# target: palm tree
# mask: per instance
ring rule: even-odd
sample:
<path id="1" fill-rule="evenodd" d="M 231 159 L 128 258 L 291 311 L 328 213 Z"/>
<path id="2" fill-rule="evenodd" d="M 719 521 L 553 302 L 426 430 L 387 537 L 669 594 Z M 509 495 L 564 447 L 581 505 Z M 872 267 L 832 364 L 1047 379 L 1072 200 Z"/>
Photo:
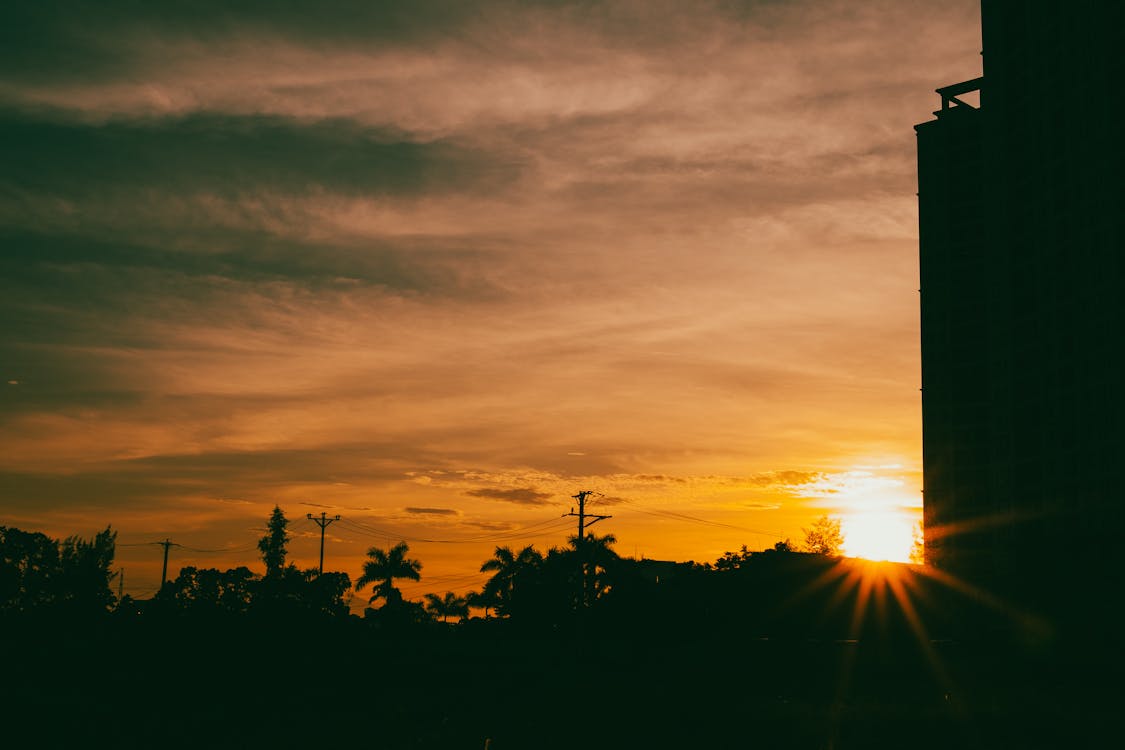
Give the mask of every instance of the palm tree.
<path id="1" fill-rule="evenodd" d="M 486 587 L 482 592 L 471 591 L 466 594 L 466 601 L 468 607 L 484 609 L 485 619 L 488 619 L 490 609 L 494 606 L 494 602 Z"/>
<path id="2" fill-rule="evenodd" d="M 467 597 L 458 596 L 452 592 L 447 592 L 444 597 L 431 593 L 425 594 L 426 608 L 434 617 L 440 617 L 447 623 L 450 616 L 458 616 L 462 619 L 468 618 L 468 604 Z"/>
<path id="3" fill-rule="evenodd" d="M 582 600 L 587 606 L 610 588 L 607 573 L 620 557 L 610 548 L 617 540 L 612 533 L 600 537 L 588 532 L 580 545 L 577 535 L 569 537 L 568 541 L 577 554 L 582 572 L 583 586 L 583 595 Z"/>
<path id="4" fill-rule="evenodd" d="M 499 614 L 511 614 L 511 606 L 513 595 L 517 587 L 517 579 L 524 577 L 530 572 L 539 568 L 544 557 L 530 545 L 515 554 L 509 546 L 496 546 L 493 557 L 482 564 L 480 572 L 495 572 L 485 585 L 481 593 L 482 598 L 493 606 Z"/>
<path id="5" fill-rule="evenodd" d="M 393 585 L 394 578 L 404 578 L 416 581 L 420 580 L 420 572 L 422 565 L 419 561 L 407 558 L 408 546 L 405 542 L 400 542 L 387 551 L 374 547 L 370 548 L 367 553 L 368 560 L 364 562 L 362 575 L 356 582 L 355 587 L 357 591 L 369 583 L 376 583 L 369 604 L 379 598 L 384 598 L 389 603 L 402 600 L 401 593 Z"/>

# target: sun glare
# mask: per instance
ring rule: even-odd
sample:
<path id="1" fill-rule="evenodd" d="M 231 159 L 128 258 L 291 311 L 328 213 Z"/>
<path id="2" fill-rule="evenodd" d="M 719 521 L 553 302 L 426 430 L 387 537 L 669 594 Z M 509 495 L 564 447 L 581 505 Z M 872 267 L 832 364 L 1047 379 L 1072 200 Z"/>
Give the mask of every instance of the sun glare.
<path id="1" fill-rule="evenodd" d="M 843 550 L 846 555 L 876 561 L 909 562 L 913 541 L 913 525 L 910 519 L 899 513 L 871 511 L 848 514 L 842 518 L 842 531 L 844 538 Z"/>

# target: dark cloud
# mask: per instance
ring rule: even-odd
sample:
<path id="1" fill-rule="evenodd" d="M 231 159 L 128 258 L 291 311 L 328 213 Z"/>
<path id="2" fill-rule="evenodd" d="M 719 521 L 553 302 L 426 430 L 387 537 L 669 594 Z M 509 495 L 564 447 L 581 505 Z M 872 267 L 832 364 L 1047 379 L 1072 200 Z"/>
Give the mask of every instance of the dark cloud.
<path id="1" fill-rule="evenodd" d="M 88 82 L 124 75 L 143 61 L 163 62 L 152 50 L 153 40 L 184 40 L 207 46 L 238 38 L 279 39 L 311 48 L 362 49 L 441 44 L 456 36 L 471 36 L 486 44 L 533 29 L 563 24 L 580 25 L 595 34 L 634 48 L 657 49 L 685 43 L 713 24 L 773 23 L 776 19 L 758 12 L 764 7 L 787 5 L 783 0 L 718 0 L 685 5 L 677 2 L 630 2 L 626 0 L 480 0 L 470 3 L 459 0 L 412 0 L 408 2 L 357 0 L 322 0 L 314 9 L 299 0 L 249 0 L 233 3 L 216 0 L 187 0 L 147 3 L 130 0 L 43 0 L 5 3 L 0 14 L 0 70 L 5 76 L 34 81 Z"/>
<path id="2" fill-rule="evenodd" d="M 371 241 L 335 245 L 327 241 L 309 242 L 280 238 L 265 232 L 234 231 L 208 234 L 197 225 L 180 232 L 172 227 L 163 237 L 103 237 L 80 233 L 62 234 L 0 229 L 0 311 L 7 325 L 5 340 L 56 343 L 80 342 L 132 346 L 162 346 L 171 342 L 141 338 L 146 322 L 195 314 L 213 322 L 223 314 L 253 315 L 253 310 L 239 309 L 255 298 L 268 303 L 289 294 L 290 289 L 271 286 L 276 281 L 337 297 L 364 287 L 392 294 L 490 300 L 499 293 L 483 279 L 458 266 L 482 264 L 485 253 L 463 243 L 431 243 L 423 240 Z M 133 317 L 140 308 L 146 312 L 143 318 Z"/>
<path id="3" fill-rule="evenodd" d="M 6 165 L 0 177 L 0 189 L 14 193 L 36 193 L 74 200 L 120 191 L 142 193 L 153 190 L 233 196 L 258 191 L 302 194 L 319 189 L 345 195 L 427 195 L 471 188 L 493 190 L 514 180 L 520 172 L 518 163 L 446 142 L 415 142 L 395 133 L 339 119 L 304 121 L 279 116 L 202 113 L 180 117 L 121 120 L 95 123 L 36 116 L 9 110 L 0 112 L 0 160 Z"/>
<path id="4" fill-rule="evenodd" d="M 597 498 L 596 502 L 600 505 L 615 505 L 634 502 L 631 499 L 618 496 L 603 496 Z"/>
<path id="5" fill-rule="evenodd" d="M 267 296 L 287 293 L 269 286 L 274 281 L 347 294 L 358 285 L 385 289 L 394 293 L 487 298 L 496 293 L 473 269 L 486 263 L 489 252 L 474 241 L 456 238 L 315 236 L 307 237 L 316 209 L 305 205 L 240 207 L 241 196 L 291 194 L 430 196 L 469 190 L 492 191 L 518 178 L 517 163 L 444 142 L 419 143 L 343 121 L 300 122 L 281 117 L 201 115 L 180 118 L 91 124 L 0 110 L 0 197 L 0 315 L 6 323 L 0 361 L 17 364 L 41 383 L 54 378 L 56 354 L 11 351 L 22 342 L 151 347 L 161 342 L 138 340 L 140 329 L 154 319 L 192 315 L 212 319 L 249 292 Z M 226 196 L 227 206 L 216 209 L 214 196 Z M 230 212 L 244 226 L 230 226 Z M 254 286 L 232 289 L 228 281 Z"/>
<path id="6" fill-rule="evenodd" d="M 464 521 L 461 525 L 468 527 L 477 528 L 488 531 L 505 531 L 517 528 L 516 524 L 505 522 L 469 521 Z"/>
<path id="7" fill-rule="evenodd" d="M 150 39 L 178 37 L 207 44 L 240 35 L 277 36 L 319 45 L 347 43 L 418 43 L 439 38 L 449 29 L 478 14 L 477 4 L 446 0 L 415 0 L 409 3 L 326 0 L 313 8 L 296 0 L 250 0 L 233 4 L 216 0 L 174 0 L 158 3 L 147 3 L 134 0 L 47 0 L 31 3 L 3 3 L 0 9 L 0 72 L 27 80 L 91 81 L 125 73 L 138 62 L 137 46 Z"/>
<path id="8" fill-rule="evenodd" d="M 21 471 L 11 469 L 0 471 L 0 495 L 6 507 L 28 510 L 47 508 L 132 508 L 157 506 L 187 497 L 240 498 L 269 499 L 271 490 L 296 484 L 319 484 L 327 486 L 342 480 L 384 483 L 401 479 L 407 464 L 385 454 L 384 449 L 394 454 L 398 449 L 371 445 L 310 449 L 212 452 L 199 454 L 163 455 L 124 460 L 110 460 L 94 463 L 91 468 L 60 473 L 45 471 Z M 97 430 L 96 421 L 89 421 L 89 429 Z"/>
<path id="9" fill-rule="evenodd" d="M 486 488 L 468 491 L 464 494 L 475 497 L 498 500 L 519 504 L 530 505 L 545 505 L 552 496 L 551 494 L 538 491 L 532 488 L 498 489 Z"/>
<path id="10" fill-rule="evenodd" d="M 459 515 L 459 511 L 453 509 L 421 507 L 405 507 L 405 512 L 410 514 L 427 515 L 455 516 Z"/>

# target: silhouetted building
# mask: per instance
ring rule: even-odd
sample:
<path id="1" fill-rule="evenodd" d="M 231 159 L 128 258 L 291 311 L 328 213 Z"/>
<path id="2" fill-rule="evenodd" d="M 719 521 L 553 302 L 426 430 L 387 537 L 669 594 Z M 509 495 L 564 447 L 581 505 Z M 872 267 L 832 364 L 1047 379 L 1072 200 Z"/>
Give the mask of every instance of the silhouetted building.
<path id="1" fill-rule="evenodd" d="M 1117 199 L 1122 171 L 1121 123 L 1110 115 L 1121 85 L 1120 42 L 1123 4 L 1088 0 L 1049 3 L 984 0 L 982 6 L 984 77 L 941 89 L 937 119 L 918 125 L 924 493 L 928 561 L 1027 607 L 1054 615 L 1077 604 L 1103 605 L 1083 598 L 1122 581 L 1116 553 L 1125 536 L 1125 502 L 1120 465 L 1125 455 L 1125 386 L 1120 351 L 1124 346 L 1122 227 L 1125 210 Z"/>

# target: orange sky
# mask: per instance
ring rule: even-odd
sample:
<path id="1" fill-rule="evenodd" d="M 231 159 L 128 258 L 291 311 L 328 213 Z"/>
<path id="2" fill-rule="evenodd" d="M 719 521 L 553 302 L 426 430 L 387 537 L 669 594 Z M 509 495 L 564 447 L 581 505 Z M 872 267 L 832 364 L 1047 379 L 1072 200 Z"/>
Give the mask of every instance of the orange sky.
<path id="1" fill-rule="evenodd" d="M 561 545 L 569 529 L 561 520 L 579 488 L 605 493 L 594 510 L 615 516 L 594 529 L 616 534 L 620 554 L 711 562 L 725 550 L 768 546 L 826 513 L 886 512 L 917 517 L 921 483 L 914 123 L 928 119 L 939 86 L 979 75 L 978 2 L 488 2 L 470 4 L 417 3 L 408 12 L 332 3 L 314 21 L 273 10 L 200 12 L 197 17 L 81 9 L 26 21 L 27 48 L 0 55 L 0 141 L 4 154 L 0 276 L 0 523 L 57 535 L 90 534 L 110 523 L 130 545 L 165 538 L 199 550 L 251 546 L 275 501 L 295 520 L 294 561 L 315 565 L 317 530 L 303 515 L 324 510 L 361 524 L 330 526 L 328 566 L 357 576 L 365 547 L 408 539 L 424 578 L 405 593 L 467 589 L 495 543 Z M 144 596 L 158 585 L 159 547 L 120 547 L 128 591 Z M 171 564 L 262 566 L 254 553 L 208 553 L 178 549 Z"/>

